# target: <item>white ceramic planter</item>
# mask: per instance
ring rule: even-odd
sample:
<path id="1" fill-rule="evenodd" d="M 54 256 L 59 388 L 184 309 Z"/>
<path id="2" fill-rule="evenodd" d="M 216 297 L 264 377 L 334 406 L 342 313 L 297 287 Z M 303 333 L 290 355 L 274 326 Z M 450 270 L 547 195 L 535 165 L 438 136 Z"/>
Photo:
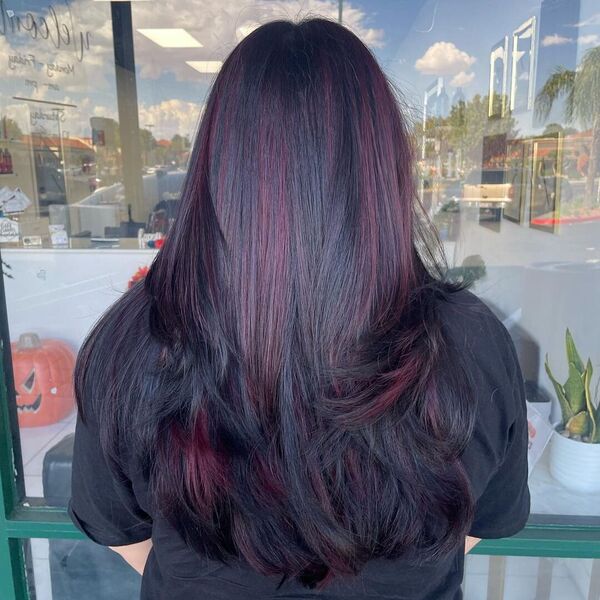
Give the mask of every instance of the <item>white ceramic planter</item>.
<path id="1" fill-rule="evenodd" d="M 550 471 L 553 477 L 566 488 L 581 493 L 590 493 L 600 491 L 600 443 L 591 444 L 569 439 L 554 431 L 550 443 Z"/>

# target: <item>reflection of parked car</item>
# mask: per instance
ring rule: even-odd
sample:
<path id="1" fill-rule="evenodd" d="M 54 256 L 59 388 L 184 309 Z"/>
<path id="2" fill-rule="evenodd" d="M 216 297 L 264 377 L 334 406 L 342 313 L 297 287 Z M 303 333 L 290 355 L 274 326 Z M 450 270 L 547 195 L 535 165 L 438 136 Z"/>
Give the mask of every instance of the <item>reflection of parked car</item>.
<path id="1" fill-rule="evenodd" d="M 482 206 L 486 205 L 495 206 L 499 203 L 506 203 L 511 201 L 513 196 L 513 183 L 509 181 L 509 171 L 504 169 L 485 169 L 481 170 L 475 170 L 470 173 L 465 181 L 463 187 L 462 202 L 478 202 Z"/>
<path id="2" fill-rule="evenodd" d="M 443 200 L 448 201 L 460 200 L 462 193 L 462 182 L 459 180 L 445 180 L 441 186 L 441 196 Z"/>

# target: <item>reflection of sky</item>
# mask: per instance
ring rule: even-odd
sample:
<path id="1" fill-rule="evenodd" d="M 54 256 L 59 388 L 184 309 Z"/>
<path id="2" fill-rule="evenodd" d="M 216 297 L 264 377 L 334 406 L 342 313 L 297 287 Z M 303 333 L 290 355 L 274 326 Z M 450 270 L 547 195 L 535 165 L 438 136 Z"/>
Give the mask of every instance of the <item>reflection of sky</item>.
<path id="1" fill-rule="evenodd" d="M 491 48 L 506 34 L 512 44 L 512 32 L 533 15 L 541 26 L 539 34 L 539 70 L 544 79 L 557 63 L 573 68 L 585 48 L 600 44 L 600 12 L 597 0 L 544 0 L 545 9 L 540 23 L 540 1 L 531 0 L 354 0 L 344 5 L 344 18 L 359 34 L 373 42 L 373 51 L 392 80 L 404 93 L 410 104 L 420 111 L 424 91 L 439 77 L 443 77 L 449 99 L 459 86 L 467 100 L 476 94 L 487 95 L 489 83 L 489 56 Z M 240 12 L 240 2 L 232 0 L 164 0 L 164 2 L 132 2 L 134 27 L 185 27 L 206 45 L 201 49 L 178 50 L 161 48 L 135 32 L 134 37 L 141 127 L 151 123 L 155 137 L 169 137 L 175 133 L 192 134 L 213 75 L 199 75 L 184 60 L 207 60 L 224 57 L 236 42 L 236 30 L 270 18 L 293 17 L 297 6 L 315 14 L 329 10 L 329 16 L 337 15 L 337 0 L 288 0 L 246 3 Z M 61 90 L 45 93 L 45 99 L 73 102 L 81 108 L 71 116 L 73 135 L 90 135 L 89 118 L 92 114 L 117 117 L 114 84 L 114 67 L 109 23 L 110 3 L 75 0 L 71 4 L 76 31 L 82 27 L 92 30 L 92 48 L 84 61 L 79 82 L 67 80 Z M 4 0 L 4 7 L 22 15 L 27 11 L 47 15 L 49 0 Z M 23 79 L 14 76 L 1 82 L 4 97 L 25 93 Z M 33 43 L 26 33 L 10 35 L 9 50 L 25 53 Z M 45 47 L 49 57 L 69 58 L 68 50 L 55 51 L 50 43 L 37 40 L 34 46 L 40 55 Z M 64 14 L 65 3 L 56 0 L 57 13 Z M 1 49 L 5 55 L 7 38 L 0 38 Z M 583 43 L 574 43 L 578 36 Z M 277 6 L 284 8 L 277 14 Z"/>
<path id="2" fill-rule="evenodd" d="M 469 72 L 475 73 L 474 81 L 464 88 L 467 99 L 475 93 L 487 93 L 489 70 L 489 52 L 493 43 L 504 34 L 509 34 L 535 11 L 539 3 L 525 3 L 520 0 L 514 0 L 509 10 L 506 2 L 495 0 L 439 0 L 359 0 L 351 2 L 350 6 L 361 9 L 364 13 L 364 26 L 384 31 L 384 45 L 380 48 L 374 48 L 374 52 L 390 76 L 411 99 L 419 102 L 426 87 L 436 78 L 436 74 L 418 72 L 415 67 L 415 63 L 433 43 L 443 41 L 453 43 L 457 49 L 476 59 Z M 198 89 L 185 81 L 177 81 L 167 75 L 153 81 L 140 82 L 140 97 L 150 93 L 155 101 L 165 100 L 174 96 L 192 100 L 197 97 Z M 458 73 L 450 63 L 438 73 L 446 77 L 447 83 Z M 200 88 L 205 88 L 208 80 L 205 76 Z"/>
<path id="3" fill-rule="evenodd" d="M 394 8 L 398 3 L 393 0 L 365 0 L 356 3 L 365 7 L 374 17 L 375 26 L 381 26 L 385 31 L 386 47 L 381 56 L 381 62 L 411 95 L 419 102 L 424 89 L 438 75 L 443 76 L 447 86 L 460 71 L 450 59 L 435 72 L 433 67 L 425 72 L 416 70 L 415 63 L 436 42 L 451 42 L 458 50 L 466 53 L 475 60 L 466 73 L 474 73 L 473 81 L 462 86 L 467 100 L 475 94 L 487 94 L 489 83 L 489 56 L 492 46 L 505 35 L 511 35 L 512 31 L 539 10 L 539 2 L 525 2 L 518 0 L 507 2 L 496 0 L 465 0 L 458 2 L 451 0 L 404 2 L 412 7 L 408 20 L 401 11 Z M 381 16 L 376 16 L 381 6 L 383 10 Z"/>
<path id="4" fill-rule="evenodd" d="M 539 43 L 539 80 L 544 81 L 558 64 L 573 70 L 585 49 L 600 45 L 600 3 L 596 0 L 515 0 L 509 1 L 491 0 L 358 0 L 352 4 L 363 9 L 368 15 L 369 26 L 384 29 L 385 47 L 374 50 L 385 69 L 419 110 L 422 105 L 423 92 L 438 76 L 442 76 L 451 98 L 456 86 L 460 86 L 467 100 L 476 94 L 487 95 L 489 87 L 490 51 L 506 34 L 509 39 L 509 64 L 512 50 L 512 33 L 531 17 L 536 16 L 538 29 L 536 47 Z M 454 49 L 447 46 L 437 62 L 431 61 L 416 67 L 417 61 L 427 56 L 428 49 L 441 42 L 453 43 Z M 460 58 L 459 52 L 463 52 L 474 61 L 467 69 L 459 70 Z M 529 61 L 527 56 L 517 66 L 523 78 L 528 77 Z M 559 102 L 551 115 L 559 122 L 563 120 Z M 524 85 L 518 91 L 526 91 Z"/>
<path id="5" fill-rule="evenodd" d="M 531 10 L 523 2 L 515 0 L 509 11 L 504 2 L 484 0 L 446 1 L 414 0 L 358 0 L 350 3 L 350 7 L 361 9 L 364 14 L 363 23 L 365 27 L 382 30 L 385 34 L 383 47 L 374 48 L 374 52 L 392 79 L 407 95 L 410 101 L 419 104 L 423 91 L 439 75 L 445 76 L 447 84 L 461 72 L 451 61 L 440 69 L 439 73 L 417 71 L 414 64 L 434 43 L 442 41 L 453 43 L 458 51 L 465 52 L 476 61 L 464 74 L 475 78 L 464 87 L 467 99 L 475 93 L 487 93 L 489 66 L 489 51 L 493 42 L 505 33 L 509 33 L 531 15 Z M 168 73 L 155 80 L 146 80 L 142 77 L 139 82 L 140 99 L 151 99 L 155 103 L 175 97 L 193 101 L 204 95 L 209 78 L 198 76 L 199 85 L 190 85 L 190 81 L 179 81 Z"/>

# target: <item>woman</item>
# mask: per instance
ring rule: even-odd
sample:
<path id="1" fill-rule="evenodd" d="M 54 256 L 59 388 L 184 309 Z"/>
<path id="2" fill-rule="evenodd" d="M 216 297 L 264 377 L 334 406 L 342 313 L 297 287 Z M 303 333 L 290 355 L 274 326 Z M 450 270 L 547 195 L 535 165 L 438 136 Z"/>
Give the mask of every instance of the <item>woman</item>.
<path id="1" fill-rule="evenodd" d="M 509 536 L 523 528 L 529 512 L 526 457 L 527 431 L 522 377 L 510 337 L 496 317 L 470 292 L 444 280 L 434 235 L 415 198 L 412 146 L 394 94 L 372 55 L 356 36 L 336 23 L 313 18 L 300 23 L 270 22 L 244 38 L 224 63 L 211 91 L 190 161 L 178 218 L 144 280 L 125 293 L 100 319 L 80 349 L 75 376 L 79 415 L 76 434 L 70 514 L 80 529 L 94 541 L 112 547 L 142 574 L 142 599 L 376 598 L 459 599 L 465 552 L 476 539 Z"/>

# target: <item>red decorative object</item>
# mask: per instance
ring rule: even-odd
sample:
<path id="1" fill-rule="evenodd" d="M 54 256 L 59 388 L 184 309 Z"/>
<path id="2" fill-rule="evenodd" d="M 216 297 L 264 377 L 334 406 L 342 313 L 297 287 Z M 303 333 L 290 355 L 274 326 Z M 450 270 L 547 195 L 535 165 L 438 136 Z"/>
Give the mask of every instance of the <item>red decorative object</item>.
<path id="1" fill-rule="evenodd" d="M 144 278 L 148 272 L 149 268 L 148 266 L 142 266 L 144 267 L 139 267 L 132 277 L 129 280 L 128 285 L 128 289 L 132 288 L 134 284 Z"/>
<path id="2" fill-rule="evenodd" d="M 166 237 L 162 237 L 154 240 L 149 240 L 147 243 L 148 247 L 151 248 L 155 249 L 159 249 L 163 246 L 165 238 Z"/>
<path id="3" fill-rule="evenodd" d="M 19 425 L 23 427 L 32 427 L 49 425 L 58 422 L 73 411 L 75 403 L 73 385 L 73 374 L 76 357 L 70 346 L 61 340 L 53 339 L 40 339 L 36 333 L 23 333 L 17 342 L 11 342 L 11 348 Z"/>

